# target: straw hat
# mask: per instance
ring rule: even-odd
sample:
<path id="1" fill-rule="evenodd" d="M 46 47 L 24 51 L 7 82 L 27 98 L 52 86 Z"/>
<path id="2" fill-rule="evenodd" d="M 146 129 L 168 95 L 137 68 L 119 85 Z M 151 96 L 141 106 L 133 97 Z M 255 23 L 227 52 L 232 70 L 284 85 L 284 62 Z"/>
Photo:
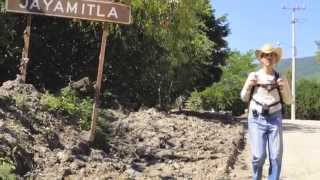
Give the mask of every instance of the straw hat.
<path id="1" fill-rule="evenodd" d="M 274 45 L 270 44 L 264 44 L 261 48 L 256 50 L 255 52 L 256 58 L 260 60 L 262 57 L 260 56 L 264 53 L 268 54 L 269 53 L 275 53 L 277 56 L 277 62 L 281 59 L 282 55 L 282 49 L 278 47 L 276 48 L 272 46 Z"/>

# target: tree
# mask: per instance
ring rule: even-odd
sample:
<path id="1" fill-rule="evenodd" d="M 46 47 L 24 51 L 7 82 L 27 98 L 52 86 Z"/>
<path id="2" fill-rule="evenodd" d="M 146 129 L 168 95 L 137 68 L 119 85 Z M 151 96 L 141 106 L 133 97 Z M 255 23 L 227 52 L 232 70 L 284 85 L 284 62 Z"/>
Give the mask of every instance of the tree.
<path id="1" fill-rule="evenodd" d="M 0 25 L 1 23 L 0 30 L 0 84 L 5 80 L 10 79 L 14 79 L 19 71 L 17 67 L 20 61 L 19 57 L 21 57 L 22 45 L 23 41 L 21 37 L 22 31 L 23 33 L 23 28 L 24 18 L 16 15 L 12 15 L 4 14 L 4 0 L 0 0 Z"/>
<path id="2" fill-rule="evenodd" d="M 317 45 L 317 49 L 318 49 L 316 52 L 316 60 L 319 64 L 320 62 L 320 41 L 315 41 L 316 45 Z"/>
<path id="3" fill-rule="evenodd" d="M 247 77 L 249 72 L 255 71 L 256 65 L 252 63 L 254 59 L 253 52 L 249 52 L 244 54 L 236 51 L 235 52 L 231 52 L 226 62 L 226 66 L 222 67 L 223 73 L 221 81 L 213 84 L 200 93 L 196 91 L 192 95 L 187 102 L 195 102 L 198 104 L 194 105 L 191 103 L 187 103 L 192 107 L 197 107 L 201 108 L 205 110 L 209 110 L 213 109 L 216 111 L 231 111 L 234 115 L 238 115 L 242 114 L 247 106 L 240 98 L 240 92 Z M 202 101 L 199 104 L 199 99 Z"/>
<path id="4" fill-rule="evenodd" d="M 319 107 L 320 109 L 320 84 L 319 80 L 315 79 L 308 80 L 304 79 L 300 80 L 299 81 L 297 87 L 297 108 L 296 112 L 298 118 L 304 119 L 319 120 L 320 116 Z"/>
<path id="5" fill-rule="evenodd" d="M 218 52 L 223 45 L 215 49 L 215 43 L 208 36 L 208 32 L 224 30 L 228 26 L 217 24 L 210 28 L 205 25 L 204 18 L 208 16 L 214 19 L 210 5 L 208 1 L 198 1 L 184 0 L 173 3 L 165 3 L 154 0 L 146 1 L 136 0 L 132 2 L 135 22 L 131 27 L 125 27 L 120 29 L 121 33 L 117 34 L 112 41 L 118 41 L 112 45 L 118 50 L 133 47 L 134 49 L 130 54 L 113 54 L 113 50 L 110 51 L 111 58 L 110 66 L 115 69 L 121 69 L 116 67 L 128 67 L 127 71 L 121 71 L 121 73 L 115 73 L 115 76 L 110 78 L 109 85 L 119 80 L 126 83 L 120 83 L 116 86 L 122 89 L 115 88 L 113 92 L 121 92 L 130 96 L 121 96 L 132 102 L 141 102 L 152 106 L 156 104 L 161 106 L 172 103 L 175 98 L 182 94 L 187 94 L 195 88 L 202 89 L 217 79 L 221 72 L 217 65 L 214 52 Z M 219 36 L 224 33 L 211 34 L 217 39 L 224 38 Z M 130 83 L 127 81 L 128 75 L 131 79 Z M 111 59 L 117 59 L 115 62 Z M 211 28 L 212 31 L 206 30 Z M 134 63 L 126 63 L 129 61 Z"/>
<path id="6" fill-rule="evenodd" d="M 103 90 L 104 97 L 103 102 L 117 99 L 120 103 L 138 107 L 142 104 L 149 106 L 166 106 L 172 103 L 178 95 L 187 94 L 195 89 L 203 89 L 211 83 L 220 79 L 221 71 L 219 66 L 223 62 L 228 50 L 227 43 L 223 40 L 229 31 L 225 18 L 215 18 L 213 10 L 208 0 L 200 0 L 196 1 L 190 0 L 169 1 L 147 0 L 123 1 L 132 5 L 133 25 L 127 26 L 109 24 L 110 33 L 107 48 Z M 96 77 L 101 31 L 100 23 L 40 16 L 32 16 L 32 23 L 30 53 L 30 62 L 28 72 L 27 83 L 32 83 L 39 89 L 44 89 L 56 91 L 65 86 L 71 81 L 77 80 L 87 76 L 93 81 Z M 17 71 L 17 66 L 21 57 L 21 49 L 23 45 L 22 33 L 26 25 L 24 15 L 17 15 L 6 13 L 0 15 L 0 22 L 5 25 L 0 27 L 1 36 L 0 49 L 1 53 L 0 57 L 1 67 L 6 69 L 1 70 L 1 82 L 14 78 Z M 7 69 L 11 69 L 11 73 L 7 73 Z"/>

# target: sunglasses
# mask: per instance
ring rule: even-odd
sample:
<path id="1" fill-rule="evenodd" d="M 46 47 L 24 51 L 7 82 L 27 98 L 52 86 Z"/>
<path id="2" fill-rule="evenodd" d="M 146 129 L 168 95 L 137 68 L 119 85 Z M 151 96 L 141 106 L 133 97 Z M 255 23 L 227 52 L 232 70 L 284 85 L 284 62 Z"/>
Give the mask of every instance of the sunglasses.
<path id="1" fill-rule="evenodd" d="M 278 56 L 274 53 L 263 53 L 262 52 L 261 57 L 275 57 Z"/>

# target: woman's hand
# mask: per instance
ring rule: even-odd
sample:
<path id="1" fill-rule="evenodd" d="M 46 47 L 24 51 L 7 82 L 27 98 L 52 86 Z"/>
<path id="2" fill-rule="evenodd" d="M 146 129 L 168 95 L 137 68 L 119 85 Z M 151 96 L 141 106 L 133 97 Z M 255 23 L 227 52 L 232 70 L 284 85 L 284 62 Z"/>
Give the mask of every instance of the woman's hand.
<path id="1" fill-rule="evenodd" d="M 251 77 L 250 76 L 248 83 L 249 87 L 252 87 L 257 85 L 257 76 L 255 75 Z"/>
<path id="2" fill-rule="evenodd" d="M 277 81 L 277 85 L 278 85 L 280 89 L 283 89 L 285 82 L 282 78 L 279 78 Z"/>

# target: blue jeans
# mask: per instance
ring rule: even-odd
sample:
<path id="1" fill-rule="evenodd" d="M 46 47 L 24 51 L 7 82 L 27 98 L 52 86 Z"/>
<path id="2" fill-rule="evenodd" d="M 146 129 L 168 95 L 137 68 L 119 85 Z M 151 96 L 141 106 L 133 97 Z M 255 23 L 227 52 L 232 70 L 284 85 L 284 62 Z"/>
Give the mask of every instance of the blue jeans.
<path id="1" fill-rule="evenodd" d="M 279 180 L 281 168 L 283 149 L 282 124 L 282 116 L 281 111 L 272 114 L 267 116 L 263 116 L 259 113 L 255 114 L 250 111 L 248 119 L 248 126 L 249 138 L 251 143 L 251 147 L 253 158 L 252 156 L 253 174 L 253 180 L 261 180 L 263 167 L 266 156 L 266 149 L 268 149 L 270 166 L 269 167 L 268 180 Z"/>

